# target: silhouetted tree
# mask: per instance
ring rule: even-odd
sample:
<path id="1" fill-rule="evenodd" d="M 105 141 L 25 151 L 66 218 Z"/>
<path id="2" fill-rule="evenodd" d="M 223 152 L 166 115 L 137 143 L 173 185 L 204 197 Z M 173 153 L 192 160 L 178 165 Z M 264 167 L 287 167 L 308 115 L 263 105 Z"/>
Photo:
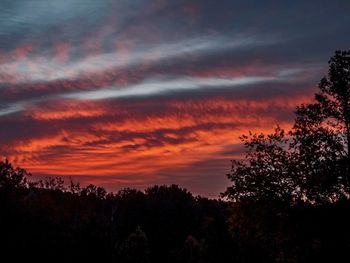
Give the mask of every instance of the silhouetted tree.
<path id="1" fill-rule="evenodd" d="M 350 108 L 350 50 L 348 51 L 336 51 L 334 56 L 330 58 L 328 76 L 323 77 L 319 85 L 319 91 L 315 96 L 315 103 L 303 105 L 297 108 L 296 115 L 296 121 L 292 133 L 302 161 L 299 166 L 303 171 L 303 183 L 302 187 L 309 198 L 315 199 L 317 195 L 322 198 L 338 198 L 343 191 L 349 192 L 350 182 Z"/>
<path id="2" fill-rule="evenodd" d="M 62 178 L 58 177 L 46 177 L 42 180 L 40 180 L 37 182 L 39 187 L 42 188 L 50 190 L 54 190 L 65 191 L 66 189 L 64 185 L 64 181 Z"/>
<path id="3" fill-rule="evenodd" d="M 316 102 L 311 104 L 301 106 L 297 108 L 295 124 L 292 130 L 287 132 L 277 127 L 273 134 L 265 135 L 250 134 L 249 136 L 242 136 L 247 152 L 246 160 L 240 161 L 233 160 L 231 173 L 227 176 L 233 183 L 223 195 L 234 201 L 247 200 L 280 200 L 293 203 L 300 199 L 318 203 L 323 202 L 335 201 L 349 193 L 350 164 L 349 160 L 350 104 L 350 51 L 337 51 L 329 62 L 330 66 L 328 76 L 322 79 L 319 86 L 320 91 L 315 96 Z"/>
<path id="4" fill-rule="evenodd" d="M 103 199 L 105 198 L 107 193 L 105 189 L 102 187 L 98 187 L 94 185 L 90 184 L 89 185 L 81 189 L 80 194 L 81 195 L 83 196 L 94 197 L 101 199 Z"/>
<path id="5" fill-rule="evenodd" d="M 81 187 L 79 182 L 74 182 L 71 178 L 68 186 L 68 190 L 73 194 L 80 194 L 81 192 Z"/>
<path id="6" fill-rule="evenodd" d="M 282 200 L 290 202 L 295 192 L 295 182 L 293 179 L 294 159 L 294 155 L 290 148 L 289 142 L 283 129 L 277 127 L 274 133 L 269 135 L 259 134 L 250 134 L 249 136 L 243 135 L 241 138 L 247 150 L 246 160 L 241 161 L 233 160 L 231 173 L 227 175 L 232 182 L 232 187 L 231 185 L 223 195 L 235 201 L 245 200 L 249 199 L 254 200 L 262 199 L 263 200 Z"/>
<path id="7" fill-rule="evenodd" d="M 29 183 L 27 179 L 27 178 L 32 175 L 29 173 L 24 169 L 18 167 L 16 168 L 6 159 L 2 161 L 0 161 L 0 188 L 10 188 L 14 187 L 15 188 L 28 186 Z"/>

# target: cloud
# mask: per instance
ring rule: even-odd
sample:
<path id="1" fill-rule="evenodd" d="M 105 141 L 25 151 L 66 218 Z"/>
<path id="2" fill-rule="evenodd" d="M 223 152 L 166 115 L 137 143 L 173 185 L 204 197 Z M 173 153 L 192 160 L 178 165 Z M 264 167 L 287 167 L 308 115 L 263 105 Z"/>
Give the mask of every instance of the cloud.
<path id="1" fill-rule="evenodd" d="M 230 50 L 243 49 L 256 46 L 276 44 L 280 41 L 272 38 L 262 39 L 250 36 L 238 35 L 233 38 L 219 37 L 203 37 L 174 42 L 164 43 L 157 45 L 145 45 L 140 49 L 128 51 L 129 53 L 126 57 L 117 50 L 112 52 L 89 55 L 80 59 L 66 62 L 67 58 L 62 61 L 62 57 L 67 56 L 69 44 L 64 43 L 54 47 L 61 59 L 58 60 L 53 57 L 37 56 L 30 57 L 27 55 L 30 51 L 21 52 L 23 55 L 14 60 L 2 64 L 2 69 L 3 81 L 9 81 L 13 84 L 21 84 L 30 82 L 51 81 L 63 79 L 75 79 L 81 76 L 95 73 L 97 71 L 108 70 L 112 69 L 116 71 L 122 69 L 131 68 L 146 64 L 158 64 L 167 63 L 171 60 L 193 56 L 199 56 L 211 54 L 219 52 L 223 53 Z M 17 75 L 11 78 L 8 77 L 15 73 Z M 13 72 L 14 68 L 16 72 Z"/>
<path id="2" fill-rule="evenodd" d="M 274 80 L 270 77 L 241 77 L 243 78 L 229 79 L 216 78 L 208 79 L 197 79 L 193 78 L 165 80 L 166 81 L 158 80 L 148 80 L 143 83 L 122 89 L 103 89 L 92 91 L 82 92 L 69 94 L 64 96 L 66 98 L 88 100 L 95 100 L 113 98 L 134 97 L 155 95 L 170 92 L 184 91 L 189 90 L 204 89 L 221 87 L 232 87 L 260 83 Z"/>
<path id="3" fill-rule="evenodd" d="M 9 133 L 4 130 L 0 131 L 1 145 L 1 152 L 16 162 L 25 166 L 36 175 L 51 175 L 70 176 L 80 179 L 84 182 L 93 182 L 107 186 L 111 189 L 117 189 L 128 184 L 143 188 L 156 183 L 169 183 L 178 178 L 177 182 L 192 189 L 198 193 L 205 193 L 213 197 L 219 188 L 210 190 L 210 185 L 198 183 L 202 175 L 208 180 L 219 180 L 217 186 L 221 187 L 225 184 L 224 173 L 220 180 L 212 177 L 226 171 L 230 159 L 240 155 L 234 151 L 239 143 L 238 137 L 249 130 L 269 132 L 278 121 L 282 126 L 289 126 L 290 117 L 284 120 L 280 118 L 281 111 L 287 113 L 293 110 L 295 104 L 307 99 L 307 97 L 275 98 L 269 100 L 235 99 L 219 97 L 178 100 L 170 97 L 162 100 L 151 98 L 130 102 L 119 102 L 111 100 L 107 102 L 70 100 L 40 105 L 28 110 L 22 117 L 2 119 L 2 124 L 14 132 Z M 26 127 L 25 132 L 19 129 Z"/>

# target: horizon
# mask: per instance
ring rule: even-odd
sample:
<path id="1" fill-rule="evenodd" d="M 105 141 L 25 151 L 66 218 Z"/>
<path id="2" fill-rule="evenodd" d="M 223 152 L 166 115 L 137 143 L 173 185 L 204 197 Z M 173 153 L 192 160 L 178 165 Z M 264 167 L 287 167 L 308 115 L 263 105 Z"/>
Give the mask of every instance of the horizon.
<path id="1" fill-rule="evenodd" d="M 293 111 L 297 105 L 311 101 L 319 81 L 327 72 L 327 62 L 335 50 L 348 48 L 350 35 L 346 34 L 350 20 L 350 1 L 287 1 L 283 3 L 275 1 L 244 3 L 240 1 L 223 1 L 216 5 L 209 1 L 155 1 L 151 3 L 143 0 L 131 3 L 127 1 L 84 1 L 80 0 L 62 1 L 12 1 L 2 1 L 0 11 L 0 114 L 0 154 L 26 169 L 37 179 L 47 176 L 70 177 L 84 184 L 95 184 L 113 192 L 125 187 L 144 189 L 152 185 L 177 184 L 195 194 L 215 199 L 230 183 L 226 176 L 231 167 L 230 160 L 244 157 L 243 147 L 238 137 L 249 132 L 270 132 L 278 125 L 288 129 L 294 121 Z"/>

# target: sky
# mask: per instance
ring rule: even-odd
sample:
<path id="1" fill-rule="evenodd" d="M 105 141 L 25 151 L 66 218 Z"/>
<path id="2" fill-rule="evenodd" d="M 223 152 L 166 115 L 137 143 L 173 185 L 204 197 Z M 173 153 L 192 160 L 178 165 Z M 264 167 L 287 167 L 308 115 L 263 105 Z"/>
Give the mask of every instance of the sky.
<path id="1" fill-rule="evenodd" d="M 84 185 L 92 183 L 114 191 L 126 187 L 145 188 L 155 184 L 178 184 L 194 193 L 215 198 L 230 184 L 226 176 L 232 166 L 230 160 L 244 158 L 244 150 L 238 136 L 250 132 L 270 132 L 278 125 L 288 129 L 293 123 L 293 112 L 296 106 L 311 101 L 319 81 L 327 72 L 327 62 L 337 49 L 349 49 L 350 37 L 350 1 L 296 0 L 290 1 L 182 0 L 0 0 L 0 155 L 25 168 L 36 178 L 55 176 L 77 180 Z"/>

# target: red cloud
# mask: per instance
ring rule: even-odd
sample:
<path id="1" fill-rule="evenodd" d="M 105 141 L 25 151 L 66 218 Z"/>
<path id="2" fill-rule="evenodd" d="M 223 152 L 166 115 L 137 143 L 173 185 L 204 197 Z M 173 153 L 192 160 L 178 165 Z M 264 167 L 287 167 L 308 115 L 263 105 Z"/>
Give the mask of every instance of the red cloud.
<path id="1" fill-rule="evenodd" d="M 1 147 L 8 153 L 8 157 L 38 175 L 47 175 L 72 176 L 81 180 L 107 186 L 113 190 L 128 185 L 144 187 L 150 184 L 166 182 L 178 182 L 176 178 L 184 184 L 203 194 L 200 187 L 196 188 L 194 180 L 199 180 L 203 169 L 196 164 L 205 165 L 206 160 L 212 160 L 207 172 L 215 172 L 212 168 L 227 162 L 227 166 L 222 168 L 222 179 L 229 164 L 230 158 L 240 157 L 234 154 L 227 156 L 227 150 L 234 152 L 235 145 L 239 145 L 239 136 L 249 130 L 270 132 L 278 122 L 283 127 L 288 127 L 291 120 L 277 120 L 280 111 L 292 111 L 296 104 L 308 99 L 303 96 L 287 98 L 273 98 L 265 101 L 240 99 L 232 100 L 218 97 L 198 100 L 178 100 L 172 99 L 162 102 L 150 100 L 137 104 L 132 102 L 119 105 L 117 101 L 109 103 L 82 101 L 59 101 L 29 109 L 26 113 L 27 118 L 32 118 L 46 126 L 56 126 L 58 130 L 38 136 L 34 134 L 26 138 L 16 140 Z M 143 112 L 144 102 L 149 107 L 153 104 L 155 108 L 163 108 L 158 111 Z M 217 192 L 223 189 L 212 189 Z M 82 125 L 74 125 L 75 121 Z M 187 169 L 189 173 L 183 173 Z"/>

